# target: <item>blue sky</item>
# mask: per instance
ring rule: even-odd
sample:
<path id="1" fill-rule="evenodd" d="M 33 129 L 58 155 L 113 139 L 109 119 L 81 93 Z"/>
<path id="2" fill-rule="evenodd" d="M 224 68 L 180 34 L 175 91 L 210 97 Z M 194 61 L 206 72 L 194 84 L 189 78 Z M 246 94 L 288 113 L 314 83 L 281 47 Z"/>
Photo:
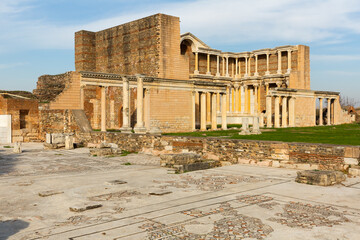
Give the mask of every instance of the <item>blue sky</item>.
<path id="1" fill-rule="evenodd" d="M 172 1 L 154 0 L 51 0 L 0 0 L 0 89 L 11 90 L 31 90 L 36 88 L 37 77 L 44 74 L 56 74 L 74 70 L 74 32 L 82 29 L 96 31 L 160 12 L 181 17 L 181 33 L 191 32 L 213 48 L 236 52 L 287 45 L 305 44 L 310 46 L 311 56 L 311 89 L 318 90 L 340 91 L 342 95 L 360 102 L 360 0 L 205 0 L 176 0 Z"/>

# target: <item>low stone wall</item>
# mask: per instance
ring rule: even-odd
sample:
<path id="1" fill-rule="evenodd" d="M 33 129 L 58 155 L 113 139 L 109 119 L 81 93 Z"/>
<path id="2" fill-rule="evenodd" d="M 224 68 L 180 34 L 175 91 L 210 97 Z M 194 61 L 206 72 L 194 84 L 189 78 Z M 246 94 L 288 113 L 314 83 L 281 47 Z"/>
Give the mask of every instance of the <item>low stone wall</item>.
<path id="1" fill-rule="evenodd" d="M 255 164 L 264 166 L 283 167 L 302 169 L 347 170 L 350 164 L 356 165 L 359 162 L 360 146 L 347 146 L 304 143 L 290 143 L 263 141 L 208 138 L 171 136 L 142 135 L 106 132 L 92 132 L 90 133 L 77 133 L 76 137 L 78 142 L 89 143 L 98 143 L 104 141 L 118 144 L 119 148 L 124 150 L 149 153 L 157 155 L 164 154 L 190 152 L 200 154 L 202 158 L 209 159 L 218 160 L 225 164 L 231 164 L 242 163 Z"/>

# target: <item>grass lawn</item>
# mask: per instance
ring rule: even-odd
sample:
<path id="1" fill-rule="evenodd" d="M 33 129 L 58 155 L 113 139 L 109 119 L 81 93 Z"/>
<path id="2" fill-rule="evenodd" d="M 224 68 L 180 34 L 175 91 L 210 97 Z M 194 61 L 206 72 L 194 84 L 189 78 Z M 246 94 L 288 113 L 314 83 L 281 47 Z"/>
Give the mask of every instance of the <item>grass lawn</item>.
<path id="1" fill-rule="evenodd" d="M 360 123 L 355 123 L 353 124 L 347 124 L 332 126 L 307 127 L 268 129 L 262 129 L 262 134 L 258 135 L 249 135 L 245 136 L 239 135 L 241 125 L 228 125 L 229 128 L 237 127 L 239 129 L 230 129 L 225 131 L 221 130 L 217 131 L 212 131 L 180 133 L 169 133 L 165 135 L 193 136 L 200 137 L 218 137 L 236 139 L 266 140 L 271 141 L 296 142 L 319 143 L 346 145 L 360 145 Z"/>

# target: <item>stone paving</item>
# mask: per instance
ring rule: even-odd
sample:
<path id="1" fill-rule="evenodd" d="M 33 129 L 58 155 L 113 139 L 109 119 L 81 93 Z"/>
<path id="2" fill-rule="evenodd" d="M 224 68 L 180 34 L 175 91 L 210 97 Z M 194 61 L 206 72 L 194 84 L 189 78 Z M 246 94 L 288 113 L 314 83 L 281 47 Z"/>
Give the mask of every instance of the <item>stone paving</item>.
<path id="1" fill-rule="evenodd" d="M 91 157 L 87 148 L 71 150 L 43 150 L 40 144 L 24 144 L 24 153 L 14 155 L 11 148 L 0 147 L 0 222 L 0 239 L 124 239 L 276 239 L 360 239 L 360 178 L 348 178 L 343 185 L 324 187 L 295 183 L 296 171 L 287 169 L 264 168 L 244 165 L 236 165 L 181 174 L 169 174 L 167 169 L 159 167 L 159 158 L 142 154 L 112 157 Z M 80 212 L 73 212 L 68 209 L 77 206 L 82 207 L 91 205 L 100 207 Z M 164 192 L 168 194 L 153 194 Z"/>

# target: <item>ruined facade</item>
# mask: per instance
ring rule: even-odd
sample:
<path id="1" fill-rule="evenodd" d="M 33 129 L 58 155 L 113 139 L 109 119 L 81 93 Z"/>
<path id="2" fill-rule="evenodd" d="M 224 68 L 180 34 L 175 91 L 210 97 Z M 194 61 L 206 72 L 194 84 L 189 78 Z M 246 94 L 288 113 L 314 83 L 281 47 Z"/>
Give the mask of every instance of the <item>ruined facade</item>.
<path id="1" fill-rule="evenodd" d="M 71 109 L 82 109 L 94 129 L 106 130 L 111 129 L 143 133 L 158 130 L 164 132 L 193 131 L 197 129 L 206 130 L 208 125 L 213 129 L 217 129 L 219 123 L 224 130 L 228 123 L 242 123 L 243 118 L 248 118 L 251 122 L 254 117 L 260 118 L 260 126 L 275 127 L 289 127 L 338 124 L 351 122 L 351 118 L 340 108 L 338 92 L 315 91 L 310 90 L 310 58 L 309 47 L 301 45 L 291 46 L 284 46 L 247 52 L 224 52 L 211 48 L 191 33 L 180 34 L 180 18 L 161 14 L 157 14 L 98 32 L 80 31 L 75 33 L 75 71 L 61 75 L 40 77 L 35 93 L 44 100 L 40 107 L 48 110 Z M 57 81 L 55 94 L 45 86 Z M 321 110 L 316 110 L 319 105 Z"/>

